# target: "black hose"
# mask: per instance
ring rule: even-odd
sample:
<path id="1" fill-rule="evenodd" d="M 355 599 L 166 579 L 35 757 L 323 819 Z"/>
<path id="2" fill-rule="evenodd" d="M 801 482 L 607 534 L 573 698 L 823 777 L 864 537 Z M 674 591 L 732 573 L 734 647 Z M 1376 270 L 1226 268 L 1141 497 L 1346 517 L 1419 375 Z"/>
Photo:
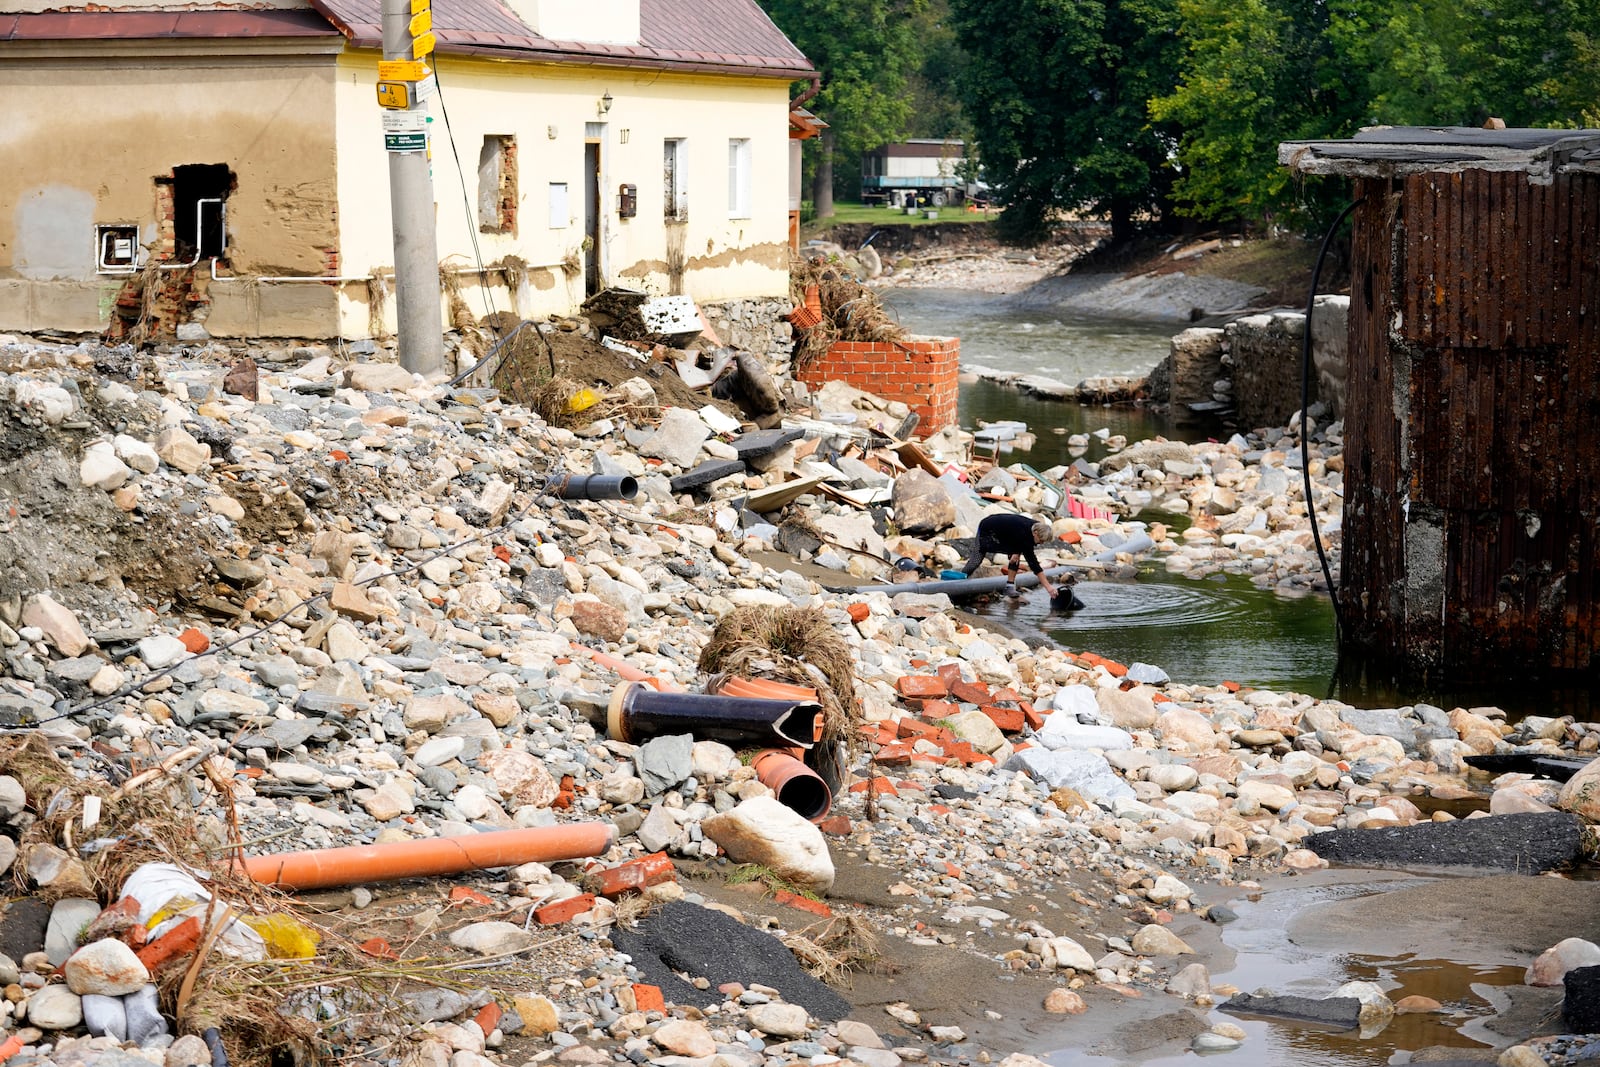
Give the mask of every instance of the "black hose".
<path id="1" fill-rule="evenodd" d="M 1300 405 L 1300 438 L 1305 499 L 1315 546 L 1332 602 L 1335 627 L 1336 644 L 1343 646 L 1343 626 L 1338 594 L 1321 536 L 1316 514 L 1309 460 L 1309 379 L 1312 362 L 1312 319 L 1320 274 L 1329 247 L 1338 228 L 1364 198 L 1352 202 L 1343 209 L 1325 233 L 1311 276 L 1304 321 Z"/>
<path id="2" fill-rule="evenodd" d="M 446 387 L 454 387 L 472 375 L 491 361 L 497 358 L 506 345 L 513 339 L 525 328 L 536 324 L 532 320 L 524 319 L 517 324 L 513 329 L 499 339 L 478 362 L 449 381 Z M 555 367 L 552 362 L 552 373 Z"/>

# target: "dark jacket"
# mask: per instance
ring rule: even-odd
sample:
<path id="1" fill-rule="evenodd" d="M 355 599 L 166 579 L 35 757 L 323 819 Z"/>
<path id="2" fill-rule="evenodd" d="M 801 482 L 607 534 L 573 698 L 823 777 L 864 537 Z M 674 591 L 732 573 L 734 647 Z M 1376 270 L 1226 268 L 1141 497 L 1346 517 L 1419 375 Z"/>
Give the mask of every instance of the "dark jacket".
<path id="1" fill-rule="evenodd" d="M 1036 556 L 1033 528 L 1038 520 L 1028 515 L 1005 513 L 987 516 L 981 520 L 977 530 L 980 551 L 986 553 L 1000 552 L 1009 555 L 1022 555 L 1031 571 L 1036 574 L 1041 574 L 1043 569 Z"/>

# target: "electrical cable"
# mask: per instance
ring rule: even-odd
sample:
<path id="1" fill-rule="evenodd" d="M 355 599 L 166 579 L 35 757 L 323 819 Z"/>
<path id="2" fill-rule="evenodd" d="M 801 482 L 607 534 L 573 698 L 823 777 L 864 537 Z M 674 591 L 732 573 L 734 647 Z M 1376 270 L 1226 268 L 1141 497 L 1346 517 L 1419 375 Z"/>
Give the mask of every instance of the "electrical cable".
<path id="1" fill-rule="evenodd" d="M 476 230 L 474 226 L 472 205 L 467 193 L 464 171 L 455 140 L 437 64 L 433 72 L 442 117 L 456 167 L 463 200 L 465 219 L 478 270 L 478 278 L 486 309 L 486 322 L 492 322 L 497 313 L 488 281 Z"/>
<path id="2" fill-rule="evenodd" d="M 1315 546 L 1333 606 L 1336 645 L 1343 647 L 1343 620 L 1337 590 L 1322 540 L 1314 501 L 1309 456 L 1309 379 L 1312 362 L 1312 321 L 1321 269 L 1330 245 L 1340 225 L 1363 202 L 1364 198 L 1348 204 L 1335 219 L 1325 234 L 1311 276 L 1304 321 L 1300 405 L 1300 440 L 1305 499 Z"/>

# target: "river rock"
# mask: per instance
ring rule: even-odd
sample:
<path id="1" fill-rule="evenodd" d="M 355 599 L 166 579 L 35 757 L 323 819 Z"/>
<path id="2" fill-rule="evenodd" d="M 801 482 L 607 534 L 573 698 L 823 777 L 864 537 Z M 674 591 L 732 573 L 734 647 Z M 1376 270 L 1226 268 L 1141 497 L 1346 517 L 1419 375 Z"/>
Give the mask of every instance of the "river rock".
<path id="1" fill-rule="evenodd" d="M 90 640 L 74 614 L 47 594 L 39 593 L 28 597 L 24 602 L 21 614 L 21 622 L 26 627 L 36 627 L 43 631 L 45 639 L 65 657 L 72 658 L 80 656 L 89 648 Z"/>
<path id="2" fill-rule="evenodd" d="M 692 759 L 694 739 L 687 733 L 653 738 L 638 747 L 635 754 L 636 770 L 644 785 L 646 796 L 655 796 L 672 788 L 690 777 L 693 767 Z"/>
<path id="3" fill-rule="evenodd" d="M 1359 1027 L 1363 1004 L 1356 997 L 1315 998 L 1293 995 L 1264 995 L 1237 993 L 1219 1006 L 1222 1011 L 1235 1015 L 1293 1019 L 1322 1024 L 1342 1030 L 1353 1030 Z"/>
<path id="4" fill-rule="evenodd" d="M 801 1038 L 809 1032 L 809 1014 L 803 1006 L 779 1003 L 768 1003 L 753 1006 L 746 1011 L 746 1025 L 769 1036 L 779 1038 Z"/>
<path id="5" fill-rule="evenodd" d="M 80 1005 L 85 1029 L 93 1036 L 110 1037 L 120 1043 L 128 1039 L 126 1011 L 121 997 L 89 994 L 81 996 Z"/>
<path id="6" fill-rule="evenodd" d="M 809 889 L 824 893 L 832 886 L 835 872 L 825 839 L 818 828 L 772 796 L 747 799 L 731 810 L 703 820 L 701 826 L 704 833 L 724 849 L 735 863 L 754 863 L 767 867 L 784 879 Z"/>
<path id="7" fill-rule="evenodd" d="M 956 521 L 956 510 L 952 498 L 941 481 L 919 467 L 913 467 L 896 478 L 893 486 L 891 505 L 894 511 L 896 526 L 900 533 L 921 536 L 934 534 L 951 526 Z"/>
<path id="8" fill-rule="evenodd" d="M 598 637 L 613 644 L 621 642 L 626 634 L 629 623 L 628 613 L 624 610 L 595 598 L 579 598 L 572 603 L 571 621 L 579 633 Z"/>
<path id="9" fill-rule="evenodd" d="M 1575 774 L 1562 786 L 1557 802 L 1560 808 L 1578 815 L 1591 823 L 1600 823 L 1600 758 L 1590 762 Z"/>
<path id="10" fill-rule="evenodd" d="M 1052 1014 L 1063 1014 L 1078 1015 L 1086 1012 L 1088 1007 L 1082 996 L 1071 990 L 1063 988 L 1058 988 L 1051 991 L 1046 997 L 1043 1003 L 1043 1010 Z"/>
<path id="11" fill-rule="evenodd" d="M 1566 972 L 1579 967 L 1600 966 L 1600 947 L 1589 941 L 1575 937 L 1565 939 L 1541 954 L 1527 969 L 1524 983 L 1531 986 L 1550 987 L 1562 985 Z"/>
<path id="12" fill-rule="evenodd" d="M 1041 958 L 1042 966 L 1047 970 L 1068 969 L 1091 974 L 1095 968 L 1093 957 L 1080 943 L 1068 937 L 1040 938 L 1037 950 Z"/>
<path id="13" fill-rule="evenodd" d="M 524 951 L 537 943 L 537 938 L 532 934 L 523 930 L 520 924 L 501 921 L 488 921 L 469 924 L 449 934 L 450 943 L 485 956 L 491 956 Z"/>
<path id="14" fill-rule="evenodd" d="M 62 969 L 69 989 L 80 995 L 122 996 L 140 989 L 150 981 L 149 972 L 132 949 L 120 940 L 106 938 L 83 946 L 66 960 Z"/>
<path id="15" fill-rule="evenodd" d="M 1155 727 L 1159 716 L 1152 696 L 1158 691 L 1142 685 L 1126 691 L 1113 687 L 1100 688 L 1096 694 L 1099 710 L 1110 718 L 1114 725 L 1124 730 L 1147 730 Z"/>
<path id="16" fill-rule="evenodd" d="M 47 1030 L 59 1031 L 77 1027 L 84 1020 L 80 997 L 65 986 L 52 984 L 33 991 L 27 998 L 28 1021 L 31 1025 Z"/>
<path id="17" fill-rule="evenodd" d="M 1177 972 L 1167 983 L 1164 988 L 1165 992 L 1191 999 L 1201 996 L 1209 996 L 1211 991 L 1209 973 L 1204 964 L 1194 963 L 1186 966 Z"/>
<path id="18" fill-rule="evenodd" d="M 1358 1020 L 1363 1027 L 1381 1025 L 1394 1015 L 1394 1005 L 1381 986 L 1373 982 L 1353 981 L 1340 986 L 1334 993 L 1334 999 L 1355 997 L 1362 1005 Z"/>
<path id="19" fill-rule="evenodd" d="M 1044 782 L 1053 790 L 1066 788 L 1093 800 L 1113 801 L 1133 798 L 1134 792 L 1130 785 L 1114 772 L 1104 757 L 1095 752 L 1066 750 L 1056 751 L 1030 747 L 1012 755 L 1005 765 L 1008 769 L 1025 771 L 1036 781 Z"/>
<path id="20" fill-rule="evenodd" d="M 193 474 L 209 466 L 211 455 L 210 447 L 202 443 L 180 426 L 169 426 L 160 433 L 153 446 L 161 460 L 169 466 L 186 474 Z"/>
<path id="21" fill-rule="evenodd" d="M 688 468 L 692 466 L 704 443 L 711 435 L 710 430 L 696 413 L 687 409 L 674 407 L 666 410 L 658 427 L 638 448 L 638 455 L 663 459 L 680 468 Z"/>
<path id="22" fill-rule="evenodd" d="M 1152 923 L 1144 926 L 1135 934 L 1131 941 L 1131 945 L 1135 953 L 1144 956 L 1165 956 L 1194 954 L 1193 949 L 1184 941 L 1164 926 Z"/>

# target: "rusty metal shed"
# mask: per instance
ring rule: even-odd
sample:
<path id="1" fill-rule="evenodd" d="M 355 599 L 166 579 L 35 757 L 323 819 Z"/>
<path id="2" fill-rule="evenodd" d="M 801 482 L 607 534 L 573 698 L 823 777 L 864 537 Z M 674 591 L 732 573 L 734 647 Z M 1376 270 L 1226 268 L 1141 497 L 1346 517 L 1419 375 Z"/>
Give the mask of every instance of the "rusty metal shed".
<path id="1" fill-rule="evenodd" d="M 1345 643 L 1414 675 L 1470 681 L 1501 678 L 1531 670 L 1587 671 L 1600 665 L 1600 377 L 1600 130 L 1377 128 L 1348 140 L 1282 143 L 1279 161 L 1302 173 L 1350 177 L 1359 203 L 1353 217 L 1341 576 L 1338 598 Z"/>

